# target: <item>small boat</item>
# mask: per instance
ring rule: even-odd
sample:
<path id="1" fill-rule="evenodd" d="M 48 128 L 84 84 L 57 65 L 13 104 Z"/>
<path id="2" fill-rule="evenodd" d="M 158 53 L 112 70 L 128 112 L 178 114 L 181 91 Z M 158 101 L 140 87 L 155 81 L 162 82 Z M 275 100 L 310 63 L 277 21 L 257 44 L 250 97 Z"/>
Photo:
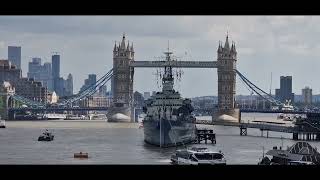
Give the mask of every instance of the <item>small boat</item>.
<path id="1" fill-rule="evenodd" d="M 108 119 L 106 115 L 107 114 L 90 114 L 89 116 L 89 120 L 106 120 L 107 122 Z"/>
<path id="2" fill-rule="evenodd" d="M 80 158 L 81 159 L 88 158 L 88 153 L 85 153 L 82 152 L 78 153 L 74 153 L 74 158 Z"/>
<path id="3" fill-rule="evenodd" d="M 284 115 L 283 121 L 293 121 L 294 117 L 290 116 L 291 115 L 286 115 L 285 117 Z"/>
<path id="4" fill-rule="evenodd" d="M 279 113 L 281 114 L 278 114 L 277 119 L 283 119 L 284 118 L 284 114 L 283 113 Z"/>
<path id="5" fill-rule="evenodd" d="M 294 106 L 291 105 L 291 100 L 286 100 L 284 104 L 281 106 L 281 110 L 286 111 L 294 111 L 294 109 L 295 111 Z"/>
<path id="6" fill-rule="evenodd" d="M 39 135 L 38 141 L 52 141 L 54 138 L 54 134 L 53 136 L 51 132 L 47 132 L 49 131 L 47 129 L 40 137 Z"/>
<path id="7" fill-rule="evenodd" d="M 206 148 L 202 148 L 194 147 L 190 149 L 188 149 L 176 150 L 176 154 L 171 156 L 171 160 L 172 164 L 183 165 L 226 165 L 226 160 L 223 153 L 214 151 L 210 151 Z"/>
<path id="8" fill-rule="evenodd" d="M 139 122 L 139 129 L 143 128 L 143 121 L 141 122 Z"/>
<path id="9" fill-rule="evenodd" d="M 6 128 L 5 121 L 4 120 L 0 120 L 0 128 Z"/>
<path id="10" fill-rule="evenodd" d="M 315 165 L 315 163 L 308 161 L 290 161 L 289 160 L 288 165 Z"/>

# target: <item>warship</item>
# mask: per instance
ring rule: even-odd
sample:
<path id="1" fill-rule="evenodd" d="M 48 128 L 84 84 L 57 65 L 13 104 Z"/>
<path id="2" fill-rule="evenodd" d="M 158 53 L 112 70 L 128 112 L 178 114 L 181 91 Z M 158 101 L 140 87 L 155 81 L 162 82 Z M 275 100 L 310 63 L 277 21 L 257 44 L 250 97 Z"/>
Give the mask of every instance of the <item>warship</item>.
<path id="1" fill-rule="evenodd" d="M 146 143 L 161 147 L 169 147 L 183 145 L 195 141 L 196 137 L 196 132 L 195 117 L 191 114 L 194 109 L 191 104 L 191 100 L 182 98 L 179 92 L 175 91 L 173 87 L 174 83 L 174 77 L 171 65 L 164 68 L 164 73 L 162 77 L 160 76 L 162 80 L 162 91 L 157 92 L 145 101 L 145 106 L 143 107 L 143 111 L 146 115 L 143 120 L 144 136 L 144 140 Z M 166 61 L 174 61 L 171 57 L 172 52 L 168 51 L 164 53 Z"/>

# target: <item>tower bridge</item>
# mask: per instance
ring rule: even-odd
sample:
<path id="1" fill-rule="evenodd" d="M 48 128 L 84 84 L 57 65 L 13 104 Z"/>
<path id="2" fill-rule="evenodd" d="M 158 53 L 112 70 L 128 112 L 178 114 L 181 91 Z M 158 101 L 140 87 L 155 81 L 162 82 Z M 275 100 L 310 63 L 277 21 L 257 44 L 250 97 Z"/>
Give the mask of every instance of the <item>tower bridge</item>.
<path id="1" fill-rule="evenodd" d="M 162 67 L 185 68 L 217 68 L 218 76 L 218 106 L 219 110 L 215 115 L 227 114 L 237 118 L 238 111 L 235 109 L 236 79 L 236 73 L 237 52 L 235 43 L 229 44 L 229 38 L 227 34 L 224 47 L 220 41 L 217 51 L 217 61 L 210 60 L 206 61 L 175 61 L 177 60 L 169 61 L 134 61 L 134 54 L 133 43 L 131 46 L 125 43 L 125 35 L 123 35 L 122 41 L 118 46 L 115 42 L 113 54 L 113 66 L 112 91 L 114 103 L 119 106 L 110 108 L 112 114 L 120 112 L 129 116 L 133 117 L 132 110 L 133 94 L 134 70 L 137 68 L 157 68 Z"/>
<path id="2" fill-rule="evenodd" d="M 135 61 L 134 57 L 135 53 L 133 43 L 126 42 L 126 38 L 124 34 L 121 41 L 118 45 L 116 41 L 115 43 L 113 51 L 113 67 L 94 84 L 83 91 L 59 103 L 61 108 L 68 109 L 73 103 L 90 96 L 96 92 L 99 88 L 111 80 L 111 87 L 113 98 L 112 106 L 107 108 L 108 114 L 108 119 L 111 121 L 116 121 L 111 118 L 114 113 L 121 113 L 131 117 L 132 122 L 134 118 L 133 95 L 134 71 L 138 68 L 157 68 L 162 67 L 185 68 L 216 68 L 218 76 L 218 102 L 217 111 L 214 112 L 213 116 L 218 116 L 224 114 L 230 115 L 238 119 L 239 115 L 239 109 L 236 109 L 235 103 L 236 87 L 236 75 L 239 75 L 240 79 L 245 82 L 247 86 L 261 97 L 276 105 L 280 105 L 283 104 L 272 97 L 272 96 L 255 85 L 236 69 L 237 57 L 236 45 L 233 41 L 230 47 L 228 34 L 226 37 L 224 45 L 220 41 L 217 50 L 217 60 L 199 61 L 179 61 L 175 60 L 165 61 Z M 48 108 L 47 104 L 33 101 L 15 94 L 16 95 L 11 95 L 14 99 L 28 105 L 33 110 L 37 108 L 41 109 L 43 111 Z M 22 111 L 21 107 L 20 109 L 11 108 L 11 114 L 15 111 Z M 56 109 L 51 107 L 50 111 L 54 111 Z"/>

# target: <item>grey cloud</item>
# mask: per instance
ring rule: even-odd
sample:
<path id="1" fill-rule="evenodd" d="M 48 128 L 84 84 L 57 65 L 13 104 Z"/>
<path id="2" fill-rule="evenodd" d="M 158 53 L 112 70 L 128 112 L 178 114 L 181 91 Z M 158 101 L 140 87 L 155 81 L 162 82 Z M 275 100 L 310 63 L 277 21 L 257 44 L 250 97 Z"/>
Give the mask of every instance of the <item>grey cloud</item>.
<path id="1" fill-rule="evenodd" d="M 216 50 L 219 40 L 225 40 L 226 31 L 229 31 L 230 39 L 236 42 L 238 53 L 238 69 L 261 88 L 269 88 L 270 73 L 273 72 L 273 89 L 279 86 L 279 76 L 285 74 L 294 76 L 293 88 L 296 93 L 300 93 L 302 87 L 308 85 L 315 89 L 313 93 L 319 93 L 320 87 L 312 77 L 316 77 L 320 75 L 317 71 L 310 71 L 310 67 L 320 67 L 319 56 L 320 48 L 318 34 L 320 30 L 319 17 L 254 16 L 66 16 L 0 16 L 0 58 L 7 58 L 7 51 L 6 46 L 13 44 L 22 46 L 24 74 L 27 70 L 27 63 L 31 57 L 39 56 L 50 62 L 51 51 L 57 51 L 61 53 L 61 71 L 64 77 L 70 72 L 74 74 L 75 84 L 75 91 L 78 91 L 88 73 L 96 73 L 101 76 L 112 67 L 112 53 L 114 41 L 120 41 L 123 32 L 125 32 L 129 41 L 134 43 L 136 53 L 135 60 L 152 60 L 156 56 L 161 56 L 167 45 L 167 41 L 170 40 L 170 46 L 177 55 L 181 56 L 187 51 L 189 60 L 216 60 Z M 185 96 L 210 95 L 217 94 L 216 70 L 198 70 L 186 70 L 180 88 Z M 147 70 L 137 69 L 135 76 L 136 79 L 134 89 L 140 91 L 156 89 L 155 77 L 151 74 L 156 70 L 149 69 Z M 237 86 L 238 94 L 250 94 L 239 80 Z"/>

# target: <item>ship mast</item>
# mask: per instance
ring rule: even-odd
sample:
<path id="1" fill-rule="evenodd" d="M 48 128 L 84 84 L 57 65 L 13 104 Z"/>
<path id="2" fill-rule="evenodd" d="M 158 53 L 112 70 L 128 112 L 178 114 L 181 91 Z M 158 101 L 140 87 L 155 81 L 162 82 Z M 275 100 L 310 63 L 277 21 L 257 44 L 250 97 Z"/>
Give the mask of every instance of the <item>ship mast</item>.
<path id="1" fill-rule="evenodd" d="M 161 90 L 166 91 L 172 91 L 173 89 L 174 80 L 172 71 L 172 67 L 170 66 L 165 66 L 165 71 L 162 79 L 163 89 Z M 169 47 L 169 41 L 168 44 L 168 51 L 163 53 L 166 55 L 166 61 L 172 61 L 171 56 L 172 52 L 170 52 Z"/>

